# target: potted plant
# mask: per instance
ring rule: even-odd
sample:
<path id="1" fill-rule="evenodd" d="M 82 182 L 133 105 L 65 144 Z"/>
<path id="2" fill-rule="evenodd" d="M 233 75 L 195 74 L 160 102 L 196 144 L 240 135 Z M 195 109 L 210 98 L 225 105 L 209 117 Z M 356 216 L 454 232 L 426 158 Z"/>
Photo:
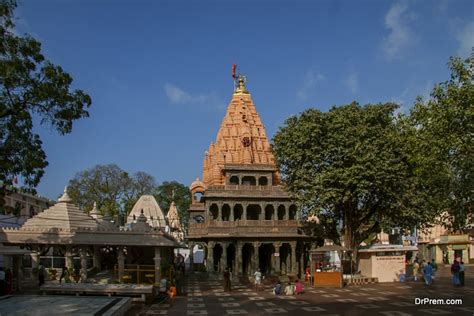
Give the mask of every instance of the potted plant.
<path id="1" fill-rule="evenodd" d="M 49 279 L 52 280 L 56 280 L 57 276 L 57 270 L 53 268 L 50 268 L 48 272 Z"/>

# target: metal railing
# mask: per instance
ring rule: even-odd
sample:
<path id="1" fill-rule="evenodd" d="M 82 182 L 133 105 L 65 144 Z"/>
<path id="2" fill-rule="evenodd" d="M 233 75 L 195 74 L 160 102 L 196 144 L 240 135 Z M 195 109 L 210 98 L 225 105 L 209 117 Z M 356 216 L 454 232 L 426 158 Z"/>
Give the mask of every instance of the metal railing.
<path id="1" fill-rule="evenodd" d="M 123 279 L 119 280 L 125 283 L 144 284 L 155 284 L 155 265 L 146 265 L 126 264 L 124 270 Z M 114 269 L 115 276 L 118 278 L 118 268 L 115 264 Z"/>

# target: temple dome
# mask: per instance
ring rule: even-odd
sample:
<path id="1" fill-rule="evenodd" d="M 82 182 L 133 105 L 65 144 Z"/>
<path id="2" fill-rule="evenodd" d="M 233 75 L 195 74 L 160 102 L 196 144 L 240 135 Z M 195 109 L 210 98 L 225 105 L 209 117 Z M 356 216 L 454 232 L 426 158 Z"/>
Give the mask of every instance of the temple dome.
<path id="1" fill-rule="evenodd" d="M 135 204 L 127 218 L 127 223 L 136 222 L 139 217 L 143 214 L 146 218 L 148 224 L 154 228 L 165 227 L 166 223 L 165 218 L 161 209 L 153 195 L 142 195 Z"/>
<path id="2" fill-rule="evenodd" d="M 201 181 L 199 177 L 197 177 L 195 181 L 193 181 L 190 187 L 190 191 L 192 192 L 196 190 L 197 189 L 205 190 L 205 184 Z"/>

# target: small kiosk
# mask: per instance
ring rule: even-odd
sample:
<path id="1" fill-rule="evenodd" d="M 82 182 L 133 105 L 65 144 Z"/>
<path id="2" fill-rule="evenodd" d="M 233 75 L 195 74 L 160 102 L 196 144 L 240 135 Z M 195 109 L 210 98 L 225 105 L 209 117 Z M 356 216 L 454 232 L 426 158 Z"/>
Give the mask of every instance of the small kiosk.
<path id="1" fill-rule="evenodd" d="M 313 287 L 334 287 L 343 288 L 343 274 L 341 262 L 342 254 L 345 250 L 344 248 L 338 245 L 326 245 L 310 251 L 311 261 L 311 271 L 313 278 Z"/>
<path id="2" fill-rule="evenodd" d="M 369 248 L 359 250 L 359 268 L 362 275 L 368 277 L 377 278 L 379 282 L 396 282 L 400 281 L 402 275 L 406 275 L 406 253 L 409 251 L 416 251 L 419 249 L 414 246 L 392 245 L 387 244 L 385 245 L 374 245 Z"/>

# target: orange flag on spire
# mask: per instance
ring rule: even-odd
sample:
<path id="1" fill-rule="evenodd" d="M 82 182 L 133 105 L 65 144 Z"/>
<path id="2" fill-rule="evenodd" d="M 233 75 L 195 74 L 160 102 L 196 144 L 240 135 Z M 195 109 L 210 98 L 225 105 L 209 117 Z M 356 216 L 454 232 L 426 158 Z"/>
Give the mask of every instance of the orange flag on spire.
<path id="1" fill-rule="evenodd" d="M 236 69 L 237 65 L 235 64 L 233 64 L 232 69 L 232 76 L 235 81 L 236 78 Z"/>

